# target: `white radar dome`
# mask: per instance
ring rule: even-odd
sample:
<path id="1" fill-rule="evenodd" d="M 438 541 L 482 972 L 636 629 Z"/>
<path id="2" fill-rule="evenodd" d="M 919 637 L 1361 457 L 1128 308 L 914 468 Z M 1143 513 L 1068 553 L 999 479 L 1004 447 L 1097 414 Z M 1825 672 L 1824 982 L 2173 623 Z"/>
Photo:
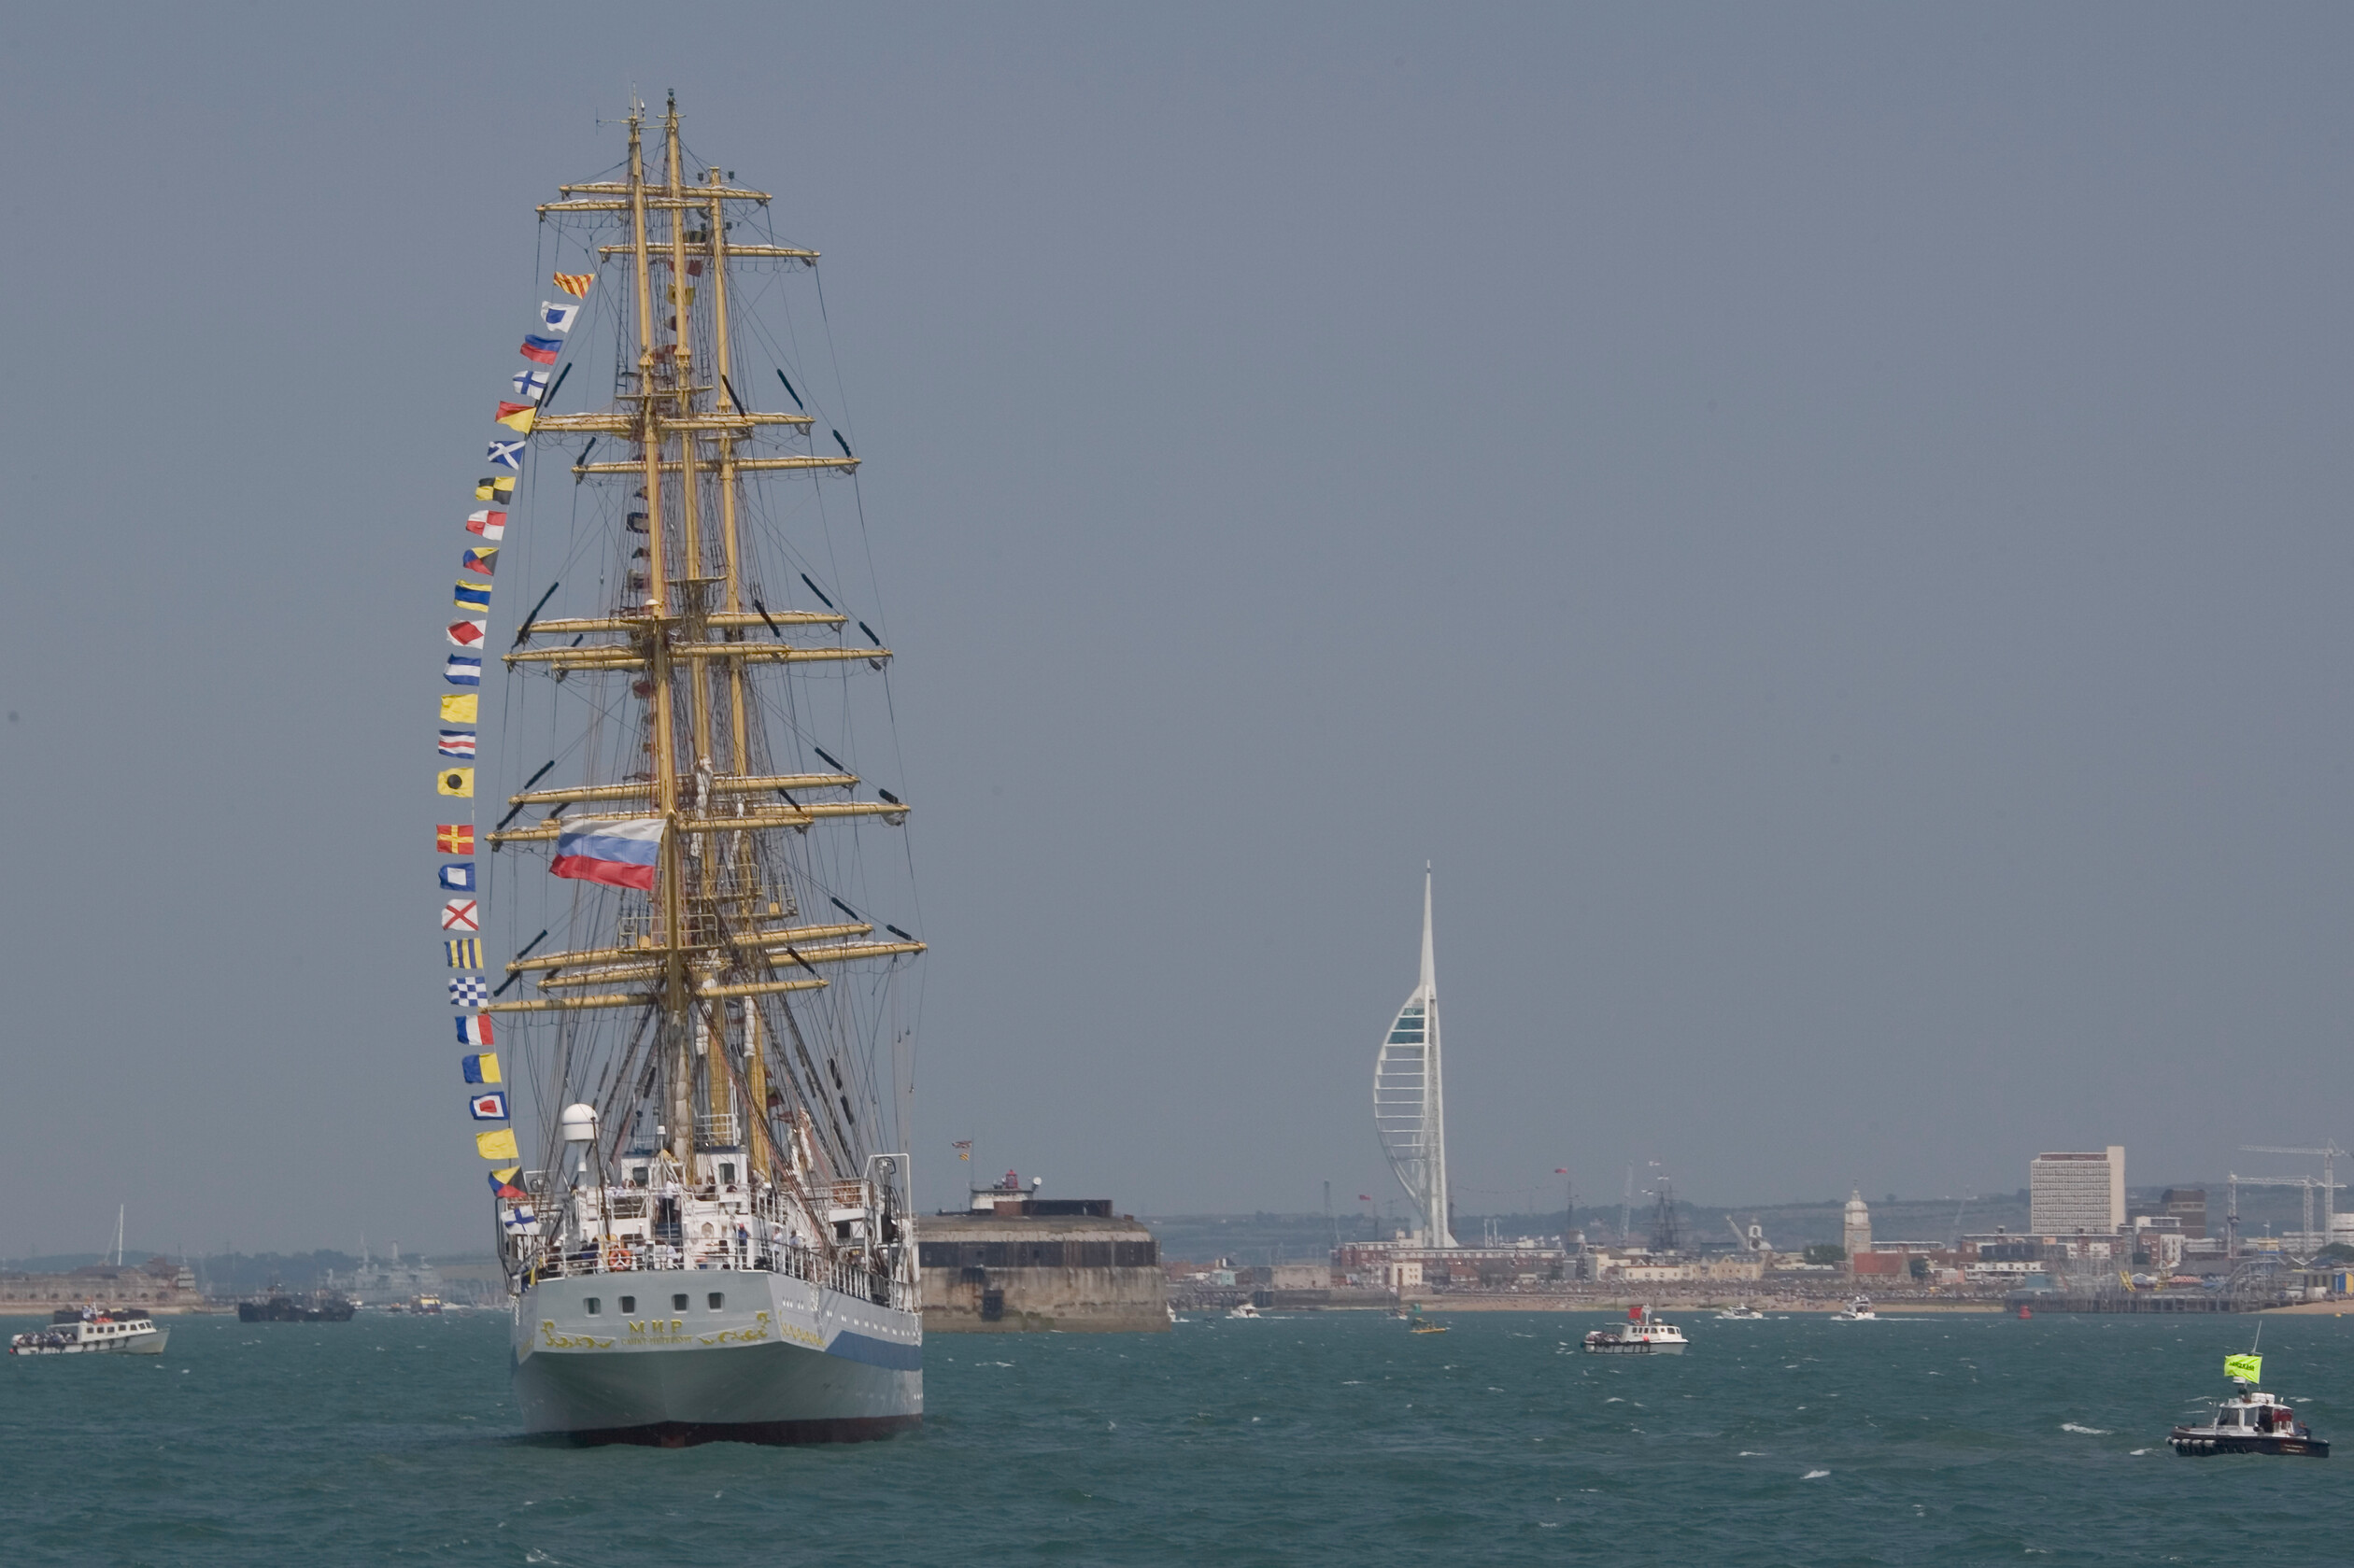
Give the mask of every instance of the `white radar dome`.
<path id="1" fill-rule="evenodd" d="M 575 1103 L 565 1108 L 560 1114 L 560 1126 L 563 1141 L 570 1143 L 586 1143 L 595 1141 L 598 1117 L 595 1108 L 585 1103 Z"/>

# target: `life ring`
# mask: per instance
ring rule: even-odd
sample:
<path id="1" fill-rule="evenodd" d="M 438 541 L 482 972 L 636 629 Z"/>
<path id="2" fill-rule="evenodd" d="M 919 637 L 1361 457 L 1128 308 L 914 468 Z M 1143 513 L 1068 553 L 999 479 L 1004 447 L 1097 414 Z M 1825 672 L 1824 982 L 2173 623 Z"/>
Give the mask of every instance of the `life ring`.
<path id="1" fill-rule="evenodd" d="M 602 1260 L 603 1270 L 610 1273 L 629 1271 L 630 1263 L 628 1250 L 622 1243 L 617 1240 L 608 1240 L 603 1244 Z"/>

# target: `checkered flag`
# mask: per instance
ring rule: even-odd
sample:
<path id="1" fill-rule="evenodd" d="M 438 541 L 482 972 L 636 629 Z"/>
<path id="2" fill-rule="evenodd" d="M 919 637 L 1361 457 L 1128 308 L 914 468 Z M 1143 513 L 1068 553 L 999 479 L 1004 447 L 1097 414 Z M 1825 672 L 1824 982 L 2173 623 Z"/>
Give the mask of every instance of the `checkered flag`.
<path id="1" fill-rule="evenodd" d="M 463 976 L 447 981 L 451 1005 L 462 1008 L 476 1008 L 486 1005 L 490 997 L 487 979 L 480 976 Z"/>

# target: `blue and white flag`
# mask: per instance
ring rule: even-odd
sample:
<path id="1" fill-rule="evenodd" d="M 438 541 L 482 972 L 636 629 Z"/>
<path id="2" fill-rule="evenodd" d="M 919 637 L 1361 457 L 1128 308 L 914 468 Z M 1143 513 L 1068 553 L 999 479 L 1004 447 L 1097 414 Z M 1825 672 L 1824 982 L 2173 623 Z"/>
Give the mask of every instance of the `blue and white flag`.
<path id="1" fill-rule="evenodd" d="M 546 330 L 560 334 L 568 333 L 581 308 L 578 304 L 542 302 L 542 323 Z"/>
<path id="2" fill-rule="evenodd" d="M 527 369 L 511 378 L 511 384 L 518 400 L 537 404 L 545 393 L 548 378 L 544 372 Z"/>
<path id="3" fill-rule="evenodd" d="M 503 1092 L 492 1091 L 474 1097 L 470 1102 L 470 1109 L 475 1120 L 504 1121 L 508 1119 L 507 1103 Z"/>
<path id="4" fill-rule="evenodd" d="M 462 686 L 480 686 L 482 660 L 480 657 L 453 654 L 448 657 L 446 667 L 445 679 L 450 685 Z"/>
<path id="5" fill-rule="evenodd" d="M 502 1218 L 503 1224 L 508 1231 L 524 1235 L 537 1235 L 537 1224 L 533 1210 L 526 1205 L 516 1204 L 504 1209 Z"/>
<path id="6" fill-rule="evenodd" d="M 476 756 L 476 737 L 474 731 L 443 729 L 438 732 L 438 750 L 441 756 L 471 758 Z"/>
<path id="7" fill-rule="evenodd" d="M 451 1004 L 459 1007 L 475 1008 L 486 1005 L 489 998 L 489 988 L 486 978 L 478 976 L 452 978 L 448 982 Z M 468 1057 L 466 1061 L 470 1064 L 477 1062 L 479 1058 Z M 472 1078 L 469 1081 L 483 1081 L 478 1078 Z"/>
<path id="8" fill-rule="evenodd" d="M 439 886 L 447 890 L 465 892 L 475 891 L 476 886 L 475 862 L 444 863 L 439 869 Z"/>
<path id="9" fill-rule="evenodd" d="M 493 440 L 488 444 L 487 459 L 493 464 L 519 472 L 522 465 L 522 453 L 526 443 L 522 440 L 508 442 Z"/>

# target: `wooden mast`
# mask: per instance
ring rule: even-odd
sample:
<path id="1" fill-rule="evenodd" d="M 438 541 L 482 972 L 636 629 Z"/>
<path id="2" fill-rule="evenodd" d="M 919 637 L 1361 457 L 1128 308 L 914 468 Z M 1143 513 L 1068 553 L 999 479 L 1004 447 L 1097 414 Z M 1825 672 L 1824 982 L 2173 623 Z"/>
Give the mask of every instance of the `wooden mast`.
<path id="1" fill-rule="evenodd" d="M 903 803 L 855 800 L 856 773 L 768 772 L 753 665 L 887 661 L 890 650 L 787 643 L 786 628 L 842 628 L 849 618 L 839 611 L 755 608 L 738 490 L 746 474 L 803 470 L 856 471 L 856 458 L 746 452 L 762 427 L 811 428 L 810 413 L 760 413 L 744 405 L 732 385 L 731 265 L 738 258 L 815 261 L 814 250 L 730 241 L 728 203 L 767 204 L 767 193 L 733 187 L 715 166 L 687 179 L 674 93 L 666 102 L 662 170 L 647 177 L 645 104 L 631 103 L 627 180 L 567 186 L 540 214 L 612 214 L 630 228 L 597 252 L 631 264 L 637 332 L 635 381 L 607 411 L 539 417 L 534 434 L 595 433 L 632 444 L 603 462 L 574 461 L 575 480 L 616 478 L 643 487 L 645 584 L 603 614 L 533 622 L 503 659 L 509 669 L 620 676 L 645 699 L 645 775 L 514 794 L 511 807 L 546 806 L 548 814 L 487 834 L 490 847 L 553 841 L 562 825 L 659 814 L 666 824 L 647 919 L 616 932 L 574 931 L 574 952 L 539 952 L 506 968 L 535 982 L 538 996 L 489 1003 L 488 1011 L 565 1015 L 587 1010 L 654 1009 L 651 1047 L 667 1148 L 692 1170 L 702 1109 L 722 1126 L 730 1112 L 744 1117 L 749 1167 L 789 1184 L 794 1172 L 765 1120 L 772 1082 L 794 1095 L 814 1134 L 821 1109 L 854 1158 L 817 1065 L 797 1036 L 766 1031 L 757 999 L 824 988 L 821 966 L 918 954 L 921 941 L 872 941 L 869 924 L 808 925 L 763 834 L 849 816 L 904 820 Z M 696 376 L 688 265 L 707 265 L 711 360 Z M 668 272 L 669 331 L 659 332 L 657 266 Z M 703 478 L 714 480 L 712 533 L 705 535 Z"/>

